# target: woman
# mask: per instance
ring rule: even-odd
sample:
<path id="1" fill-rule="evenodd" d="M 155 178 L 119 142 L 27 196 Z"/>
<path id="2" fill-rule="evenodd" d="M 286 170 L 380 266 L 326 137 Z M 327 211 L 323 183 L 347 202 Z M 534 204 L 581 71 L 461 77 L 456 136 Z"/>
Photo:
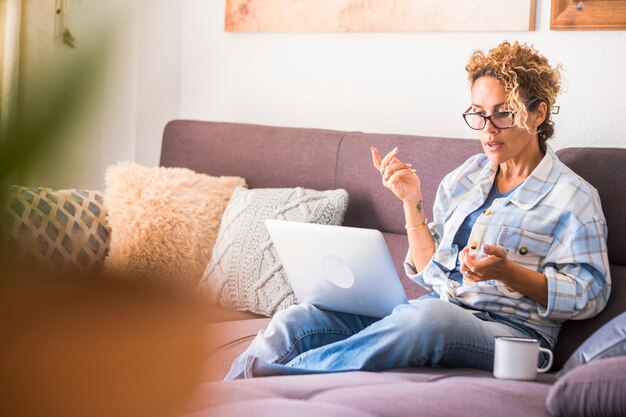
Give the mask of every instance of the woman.
<path id="1" fill-rule="evenodd" d="M 551 67 L 546 58 L 530 47 L 505 42 L 486 54 L 475 51 L 466 67 L 471 85 L 471 106 L 462 114 L 466 122 L 478 135 L 485 153 L 472 157 L 443 179 L 433 206 L 434 219 L 430 224 L 425 217 L 419 179 L 411 165 L 401 161 L 398 148 L 383 157 L 372 147 L 373 164 L 381 174 L 383 184 L 403 203 L 409 247 L 405 268 L 410 277 L 434 293 L 396 308 L 391 315 L 381 319 L 321 310 L 311 305 L 296 305 L 276 314 L 268 327 L 234 363 L 226 379 L 268 375 L 364 370 L 374 371 L 413 366 L 452 366 L 492 369 L 496 336 L 536 337 L 544 347 L 554 348 L 562 321 L 592 317 L 604 308 L 610 292 L 610 282 L 606 244 L 606 225 L 597 191 L 560 162 L 546 142 L 554 133 L 551 110 L 560 88 L 560 70 Z"/>

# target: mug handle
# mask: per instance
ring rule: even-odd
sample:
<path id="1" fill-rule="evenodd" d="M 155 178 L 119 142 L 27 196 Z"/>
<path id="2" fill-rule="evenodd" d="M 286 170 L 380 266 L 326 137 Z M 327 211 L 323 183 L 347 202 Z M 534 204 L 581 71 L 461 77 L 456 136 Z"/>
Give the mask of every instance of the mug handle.
<path id="1" fill-rule="evenodd" d="M 553 354 L 551 350 L 540 347 L 539 346 L 539 351 L 547 353 L 549 357 L 548 363 L 545 367 L 541 368 L 537 368 L 537 372 L 542 373 L 549 371 L 552 365 L 553 361 Z"/>

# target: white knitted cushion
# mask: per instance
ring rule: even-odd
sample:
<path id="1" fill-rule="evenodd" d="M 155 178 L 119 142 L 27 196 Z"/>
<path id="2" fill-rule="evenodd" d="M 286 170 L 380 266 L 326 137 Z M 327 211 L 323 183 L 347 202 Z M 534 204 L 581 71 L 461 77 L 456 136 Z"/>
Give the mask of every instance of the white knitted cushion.
<path id="1" fill-rule="evenodd" d="M 322 224 L 339 225 L 343 220 L 348 201 L 348 193 L 343 189 L 320 191 L 297 188 L 273 189 L 251 189 L 237 188 L 224 213 L 211 259 L 199 284 L 199 289 L 206 292 L 212 303 L 232 310 L 247 311 L 268 316 L 295 303 L 295 298 L 268 233 L 264 224 L 264 219 L 278 219 Z"/>

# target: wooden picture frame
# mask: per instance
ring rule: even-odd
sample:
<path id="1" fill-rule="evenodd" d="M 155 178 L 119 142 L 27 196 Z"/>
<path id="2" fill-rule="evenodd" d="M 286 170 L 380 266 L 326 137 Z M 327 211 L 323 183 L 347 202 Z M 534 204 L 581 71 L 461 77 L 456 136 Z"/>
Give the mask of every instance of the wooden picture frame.
<path id="1" fill-rule="evenodd" d="M 551 0 L 551 9 L 550 30 L 626 30 L 626 0 Z"/>

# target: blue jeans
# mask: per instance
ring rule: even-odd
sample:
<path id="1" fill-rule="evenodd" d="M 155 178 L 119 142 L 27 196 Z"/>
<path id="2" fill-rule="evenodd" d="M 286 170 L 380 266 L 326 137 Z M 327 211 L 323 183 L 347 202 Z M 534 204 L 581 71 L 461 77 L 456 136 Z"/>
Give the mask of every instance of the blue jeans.
<path id="1" fill-rule="evenodd" d="M 496 336 L 537 337 L 535 331 L 496 318 L 488 313 L 467 309 L 439 299 L 425 298 L 395 308 L 390 315 L 381 319 L 344 313 L 322 310 L 307 304 L 294 305 L 276 314 L 265 331 L 260 332 L 246 351 L 237 358 L 225 378 L 227 380 L 260 376 L 317 373 L 359 370 L 380 371 L 397 368 L 429 366 L 466 367 L 492 370 Z"/>

